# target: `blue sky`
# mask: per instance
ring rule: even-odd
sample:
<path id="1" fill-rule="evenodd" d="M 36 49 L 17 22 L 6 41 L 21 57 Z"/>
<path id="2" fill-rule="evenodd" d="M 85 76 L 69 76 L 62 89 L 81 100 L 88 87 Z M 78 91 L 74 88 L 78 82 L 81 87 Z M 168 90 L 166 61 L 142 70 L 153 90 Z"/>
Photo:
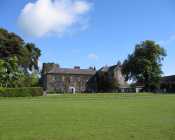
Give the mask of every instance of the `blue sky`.
<path id="1" fill-rule="evenodd" d="M 85 3 L 83 8 L 79 9 L 79 13 L 75 12 L 74 16 L 78 19 L 71 23 L 66 22 L 66 26 L 61 26 L 61 27 L 66 29 L 59 31 L 52 28 L 48 34 L 43 34 L 39 37 L 34 35 L 28 34 L 22 30 L 19 24 L 19 20 L 23 22 L 25 18 L 19 19 L 24 8 L 30 2 L 36 5 L 36 0 L 1 0 L 0 5 L 0 26 L 18 34 L 23 37 L 26 42 L 34 42 L 42 51 L 42 55 L 40 59 L 41 62 L 53 62 L 58 63 L 63 67 L 73 67 L 74 65 L 78 65 L 84 68 L 91 66 L 102 67 L 100 66 L 116 64 L 118 60 L 124 60 L 128 54 L 132 52 L 136 43 L 145 40 L 154 40 L 159 43 L 167 50 L 167 56 L 163 63 L 163 70 L 165 75 L 175 74 L 174 66 L 175 66 L 175 0 L 85 0 L 80 0 Z M 30 26 L 36 30 L 40 28 L 34 21 L 30 20 Z M 90 7 L 85 7 L 86 3 Z M 71 6 L 66 8 L 66 10 L 72 7 Z M 71 0 L 62 0 L 66 2 Z M 45 25 L 45 22 L 40 24 Z M 55 27 L 60 28 L 60 25 Z M 27 14 L 24 15 L 28 18 Z M 74 26 L 71 25 L 75 22 Z M 49 17 L 46 16 L 50 21 Z"/>

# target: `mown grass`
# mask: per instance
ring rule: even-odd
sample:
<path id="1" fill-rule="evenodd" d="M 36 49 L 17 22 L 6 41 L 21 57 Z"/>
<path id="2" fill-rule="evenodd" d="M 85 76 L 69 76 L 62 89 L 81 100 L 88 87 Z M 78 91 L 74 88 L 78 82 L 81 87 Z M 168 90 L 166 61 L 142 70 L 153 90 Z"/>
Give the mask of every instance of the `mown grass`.
<path id="1" fill-rule="evenodd" d="M 175 95 L 149 94 L 85 94 L 71 95 L 65 94 L 67 95 L 53 95 L 45 97 L 38 97 L 30 98 L 32 97 L 20 98 L 0 98 L 0 140 L 175 140 Z"/>

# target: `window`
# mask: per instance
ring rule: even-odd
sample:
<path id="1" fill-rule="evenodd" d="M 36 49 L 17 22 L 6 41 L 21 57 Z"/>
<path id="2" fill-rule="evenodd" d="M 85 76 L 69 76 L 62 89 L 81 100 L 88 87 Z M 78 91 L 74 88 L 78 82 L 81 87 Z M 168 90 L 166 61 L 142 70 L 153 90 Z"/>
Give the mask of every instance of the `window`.
<path id="1" fill-rule="evenodd" d="M 55 75 L 53 75 L 52 78 L 53 81 L 57 80 L 56 79 Z"/>
<path id="2" fill-rule="evenodd" d="M 57 81 L 61 80 L 61 77 L 58 75 L 53 75 L 52 78 L 53 81 Z"/>
<path id="3" fill-rule="evenodd" d="M 63 77 L 62 75 L 62 81 L 66 80 L 65 79 L 64 75 Z"/>

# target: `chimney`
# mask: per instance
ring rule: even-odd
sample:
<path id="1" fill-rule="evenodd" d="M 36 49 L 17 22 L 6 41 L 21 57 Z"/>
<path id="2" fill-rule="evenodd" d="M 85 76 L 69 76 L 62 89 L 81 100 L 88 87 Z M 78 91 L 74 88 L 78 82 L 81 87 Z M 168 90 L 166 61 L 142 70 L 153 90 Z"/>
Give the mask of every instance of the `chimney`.
<path id="1" fill-rule="evenodd" d="M 44 74 L 48 72 L 54 68 L 59 68 L 60 67 L 59 64 L 49 63 L 43 63 L 42 73 L 44 73 Z"/>
<path id="2" fill-rule="evenodd" d="M 79 70 L 80 70 L 80 66 L 74 66 L 74 69 Z"/>

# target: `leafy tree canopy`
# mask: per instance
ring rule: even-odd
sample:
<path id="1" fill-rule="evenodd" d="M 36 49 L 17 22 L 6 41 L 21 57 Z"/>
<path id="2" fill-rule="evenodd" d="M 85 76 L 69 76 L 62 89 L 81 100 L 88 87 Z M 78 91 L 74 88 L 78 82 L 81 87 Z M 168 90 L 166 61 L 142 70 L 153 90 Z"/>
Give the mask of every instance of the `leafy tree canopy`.
<path id="1" fill-rule="evenodd" d="M 31 43 L 25 43 L 22 38 L 17 35 L 14 33 L 9 33 L 7 30 L 0 28 L 0 86 L 3 87 L 20 87 L 37 86 L 39 78 L 37 74 L 31 73 L 32 72 L 37 72 L 39 69 L 38 64 L 38 60 L 41 54 L 41 53 L 40 49 L 35 46 L 35 44 Z"/>
<path id="2" fill-rule="evenodd" d="M 38 70 L 38 60 L 41 54 L 41 53 L 40 49 L 35 46 L 35 44 L 31 43 L 25 43 L 23 39 L 14 33 L 9 33 L 7 30 L 0 28 L 0 59 L 5 60 L 6 60 L 10 58 L 16 57 L 17 58 L 17 62 L 20 67 L 24 69 L 25 72 L 33 70 Z"/>
<path id="3" fill-rule="evenodd" d="M 125 76 L 126 80 L 133 80 L 137 82 L 141 82 L 144 83 L 145 89 L 147 91 L 153 91 L 159 87 L 159 83 L 161 76 L 162 72 L 161 68 L 162 64 L 161 63 L 166 55 L 166 51 L 161 47 L 153 41 L 147 40 L 142 42 L 141 43 L 136 45 L 135 48 L 134 52 L 128 56 L 128 58 L 124 61 L 122 70 Z"/>
<path id="4" fill-rule="evenodd" d="M 22 76 L 22 72 L 19 70 L 17 62 L 17 60 L 14 56 L 14 58 L 9 58 L 9 59 L 5 61 L 5 60 L 0 59 L 0 86 L 3 87 L 15 87 L 15 84 L 18 80 L 19 82 L 20 77 Z"/>

